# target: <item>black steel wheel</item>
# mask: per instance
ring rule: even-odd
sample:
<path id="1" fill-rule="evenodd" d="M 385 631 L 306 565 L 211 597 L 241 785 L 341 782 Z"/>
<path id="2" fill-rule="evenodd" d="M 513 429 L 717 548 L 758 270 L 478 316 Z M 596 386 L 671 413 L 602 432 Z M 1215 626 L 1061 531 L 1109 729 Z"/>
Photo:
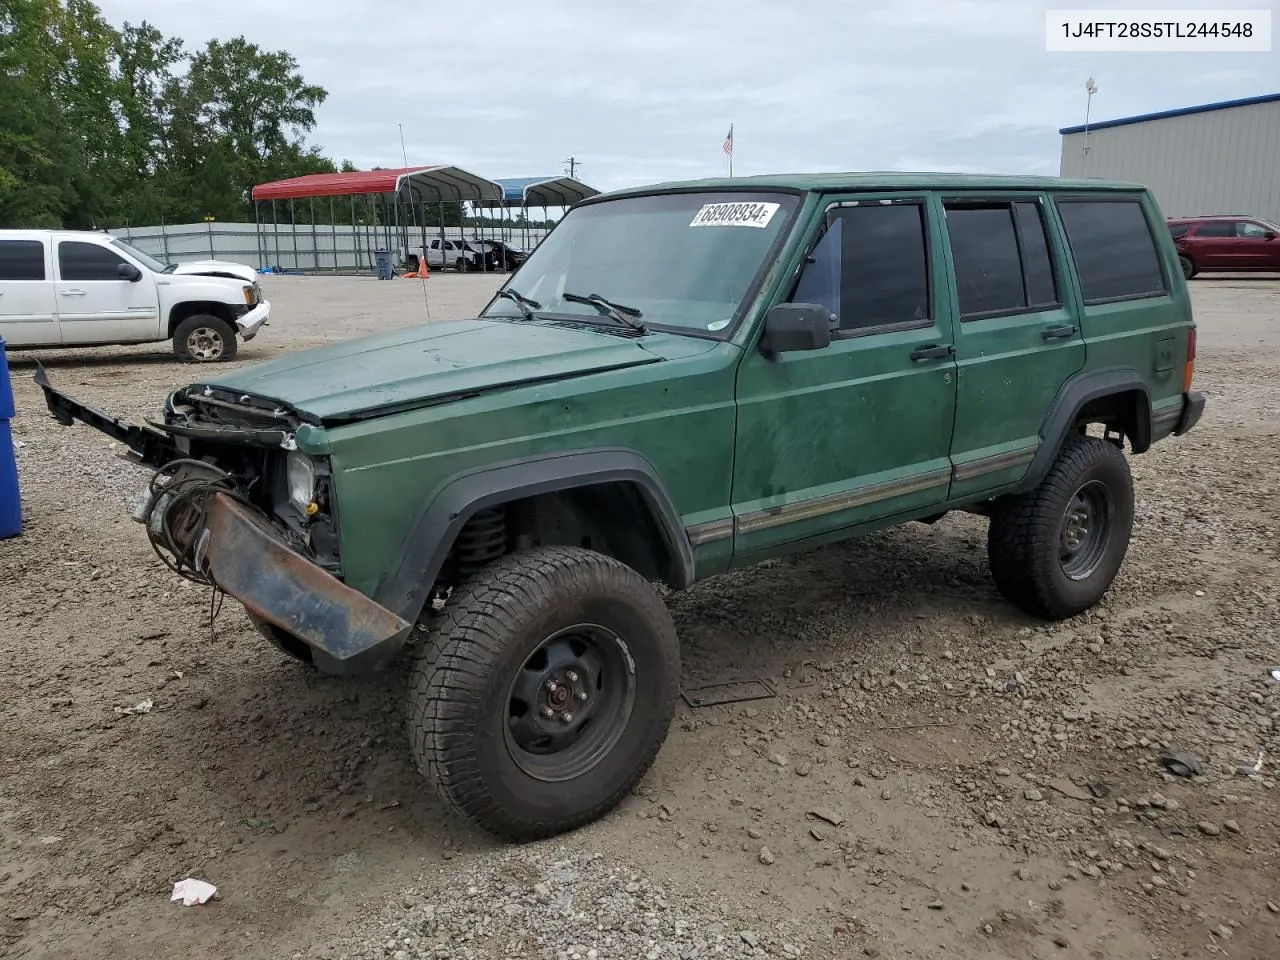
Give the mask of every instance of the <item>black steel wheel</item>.
<path id="1" fill-rule="evenodd" d="M 601 817 L 619 803 L 648 769 L 667 735 L 679 686 L 679 650 L 674 625 L 656 590 L 634 570 L 602 554 L 581 548 L 546 547 L 502 557 L 454 591 L 442 613 L 434 621 L 411 671 L 408 702 L 410 744 L 418 767 L 452 809 L 502 838 L 524 841 L 566 832 Z"/>
<path id="2" fill-rule="evenodd" d="M 1066 576 L 1075 581 L 1085 580 L 1094 573 L 1105 558 L 1109 541 L 1113 510 L 1111 492 L 1105 484 L 1097 480 L 1089 480 L 1075 492 L 1064 513 L 1059 536 L 1059 561 Z"/>
<path id="3" fill-rule="evenodd" d="M 516 674 L 509 689 L 506 744 L 513 760 L 529 777 L 548 782 L 570 780 L 587 772 L 609 753 L 625 729 L 636 697 L 636 680 L 627 644 L 613 629 L 585 622 L 562 629 L 541 643 Z"/>
<path id="4" fill-rule="evenodd" d="M 995 584 L 1007 598 L 1031 614 L 1051 619 L 1066 619 L 1094 606 L 1110 587 L 1123 562 L 1131 534 L 1134 505 L 1132 480 L 1125 454 L 1113 443 L 1097 437 L 1073 436 L 1067 440 L 1038 487 L 1026 494 L 1001 498 L 993 503 L 988 538 L 988 554 Z"/>

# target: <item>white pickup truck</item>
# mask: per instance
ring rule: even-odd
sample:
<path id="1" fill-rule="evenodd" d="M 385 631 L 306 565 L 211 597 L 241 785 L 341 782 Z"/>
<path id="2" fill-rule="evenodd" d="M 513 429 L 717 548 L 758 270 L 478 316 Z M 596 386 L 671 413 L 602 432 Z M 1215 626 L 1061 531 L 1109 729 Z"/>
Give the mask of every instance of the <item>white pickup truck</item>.
<path id="1" fill-rule="evenodd" d="M 0 333 L 9 348 L 81 347 L 95 345 L 173 341 L 173 351 L 180 360 L 195 362 L 227 361 L 237 355 L 237 337 L 248 342 L 269 321 L 270 305 L 261 292 L 256 269 L 242 264 L 214 260 L 167 265 L 107 233 L 80 231 L 0 230 Z"/>

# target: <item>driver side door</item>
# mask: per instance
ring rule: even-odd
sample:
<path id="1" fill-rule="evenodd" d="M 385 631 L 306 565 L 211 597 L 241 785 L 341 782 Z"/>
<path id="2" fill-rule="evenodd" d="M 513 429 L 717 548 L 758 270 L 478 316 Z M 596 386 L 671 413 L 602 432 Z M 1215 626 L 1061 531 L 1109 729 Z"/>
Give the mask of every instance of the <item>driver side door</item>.
<path id="1" fill-rule="evenodd" d="M 834 196 L 812 226 L 812 247 L 799 277 L 783 299 L 795 303 L 819 303 L 839 319 L 828 346 L 767 357 L 754 348 L 741 362 L 737 382 L 738 424 L 732 493 L 735 529 L 733 565 L 748 565 L 770 555 L 838 539 L 858 528 L 891 518 L 925 515 L 947 499 L 951 472 L 950 448 L 956 406 L 956 365 L 947 275 L 935 253 L 943 243 L 932 198 L 925 193 Z"/>
<path id="2" fill-rule="evenodd" d="M 56 258 L 58 277 L 55 287 L 55 297 L 64 345 L 149 341 L 159 339 L 160 324 L 158 292 L 153 273 L 138 267 L 105 245 L 86 241 L 61 239 L 57 241 Z M 134 282 L 119 276 L 119 268 L 126 265 L 141 270 L 141 277 Z"/>

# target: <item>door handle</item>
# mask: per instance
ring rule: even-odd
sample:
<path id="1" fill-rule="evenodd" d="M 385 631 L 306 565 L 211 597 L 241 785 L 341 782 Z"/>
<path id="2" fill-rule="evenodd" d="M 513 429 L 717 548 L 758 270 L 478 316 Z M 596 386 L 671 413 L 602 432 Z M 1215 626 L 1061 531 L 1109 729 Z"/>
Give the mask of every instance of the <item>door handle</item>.
<path id="1" fill-rule="evenodd" d="M 922 347 L 915 350 L 910 354 L 910 359 L 914 362 L 930 359 L 940 359 L 954 355 L 955 349 L 953 345 L 931 345 L 926 347 Z"/>
<path id="2" fill-rule="evenodd" d="M 62 296 L 83 296 L 87 295 L 87 291 L 78 289 L 62 290 Z"/>
<path id="3" fill-rule="evenodd" d="M 1051 340 L 1064 339 L 1072 337 L 1076 334 L 1078 328 L 1074 325 L 1063 325 L 1046 328 L 1042 332 L 1042 338 L 1047 341 Z"/>

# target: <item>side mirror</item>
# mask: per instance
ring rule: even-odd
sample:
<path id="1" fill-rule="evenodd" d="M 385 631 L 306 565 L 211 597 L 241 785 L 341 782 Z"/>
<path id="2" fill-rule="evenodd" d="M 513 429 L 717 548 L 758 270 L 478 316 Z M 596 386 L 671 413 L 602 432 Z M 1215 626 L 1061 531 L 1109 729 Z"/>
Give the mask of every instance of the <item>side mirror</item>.
<path id="1" fill-rule="evenodd" d="M 765 325 L 759 348 L 763 354 L 770 355 L 786 352 L 823 349 L 829 346 L 837 318 L 822 305 L 811 303 L 788 303 L 775 305 L 766 316 Z"/>
<path id="2" fill-rule="evenodd" d="M 1267 230 L 1264 234 L 1265 240 L 1270 241 L 1274 240 L 1277 235 L 1274 231 Z"/>
<path id="3" fill-rule="evenodd" d="M 117 266 L 117 275 L 120 279 L 135 282 L 139 281 L 142 277 L 142 273 L 139 268 L 131 264 L 126 263 L 122 263 Z"/>

